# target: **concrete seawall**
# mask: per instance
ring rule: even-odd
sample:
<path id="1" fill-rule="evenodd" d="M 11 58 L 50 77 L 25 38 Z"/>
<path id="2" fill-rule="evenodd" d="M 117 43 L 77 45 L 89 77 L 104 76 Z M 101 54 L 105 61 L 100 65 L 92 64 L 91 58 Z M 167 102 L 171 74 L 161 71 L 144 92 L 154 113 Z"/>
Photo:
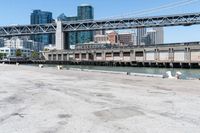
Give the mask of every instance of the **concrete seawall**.
<path id="1" fill-rule="evenodd" d="M 77 68 L 71 68 L 68 70 L 76 71 L 91 72 L 101 73 L 114 74 L 128 75 L 133 76 L 147 77 L 162 78 L 163 78 L 163 75 L 156 74 L 152 74 L 138 73 L 127 72 L 113 71 L 98 70 L 83 69 Z"/>

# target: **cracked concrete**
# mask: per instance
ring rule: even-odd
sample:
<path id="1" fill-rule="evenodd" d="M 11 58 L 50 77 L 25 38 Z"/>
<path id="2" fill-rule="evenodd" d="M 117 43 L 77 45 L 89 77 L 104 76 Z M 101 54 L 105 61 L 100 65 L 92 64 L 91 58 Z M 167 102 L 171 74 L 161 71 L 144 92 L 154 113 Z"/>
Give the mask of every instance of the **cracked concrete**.
<path id="1" fill-rule="evenodd" d="M 0 133 L 73 133 L 186 133 L 190 132 L 195 133 L 200 133 L 200 81 L 196 80 L 175 80 L 141 77 L 134 77 L 125 75 L 115 74 L 62 70 L 60 71 L 55 68 L 45 68 L 41 69 L 36 67 L 28 66 L 0 65 Z"/>

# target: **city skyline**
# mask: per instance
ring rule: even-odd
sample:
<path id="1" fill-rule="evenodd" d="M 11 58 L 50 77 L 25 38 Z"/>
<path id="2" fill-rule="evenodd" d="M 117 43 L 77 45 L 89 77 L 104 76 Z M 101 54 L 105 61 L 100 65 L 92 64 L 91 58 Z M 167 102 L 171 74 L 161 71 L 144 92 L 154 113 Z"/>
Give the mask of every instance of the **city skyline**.
<path id="1" fill-rule="evenodd" d="M 150 2 L 146 0 L 127 1 L 126 2 L 118 1 L 113 4 L 111 10 L 109 5 L 112 4 L 113 0 L 109 1 L 105 6 L 103 1 L 99 2 L 98 1 L 86 0 L 88 1 L 82 0 L 72 1 L 70 0 L 66 2 L 61 0 L 59 3 L 51 4 L 55 2 L 51 1 L 47 2 L 41 1 L 36 0 L 28 2 L 23 0 L 21 0 L 16 3 L 20 5 L 12 8 L 13 10 L 9 10 L 6 15 L 3 15 L 3 13 L 0 13 L 0 25 L 23 24 L 29 24 L 29 16 L 33 9 L 40 9 L 45 11 L 49 11 L 53 13 L 53 17 L 54 19 L 58 17 L 61 13 L 65 13 L 66 16 L 73 16 L 77 14 L 76 7 L 84 3 L 87 3 L 93 6 L 95 11 L 94 18 L 97 19 L 106 18 L 114 16 L 119 16 L 122 14 L 129 13 L 132 11 L 139 11 L 148 9 L 158 7 L 165 4 L 175 2 L 171 0 L 167 0 L 166 2 L 162 2 L 158 0 L 154 0 L 154 2 Z M 182 26 L 178 27 L 169 27 L 165 28 L 165 43 L 172 42 L 196 41 L 200 41 L 200 26 L 196 25 L 195 26 L 185 27 Z M 172 9 L 155 13 L 151 14 L 149 14 L 150 16 L 168 14 L 174 14 L 190 12 L 199 12 L 198 10 L 200 7 L 200 3 L 198 6 L 199 1 L 196 1 L 198 2 L 174 9 Z M 14 0 L 10 0 L 8 1 L 3 1 L 3 5 L 6 5 L 0 10 L 5 10 L 5 12 L 8 11 L 6 7 L 15 4 Z M 104 10 L 101 9 L 102 5 L 104 8 Z M 134 6 L 130 6 L 132 3 Z M 142 15 L 144 16 L 148 16 L 148 14 L 146 15 Z M 142 4 L 142 3 L 146 3 L 147 4 Z M 192 36 L 188 36 L 191 35 L 192 33 Z M 18 12 L 15 11 L 17 10 Z"/>

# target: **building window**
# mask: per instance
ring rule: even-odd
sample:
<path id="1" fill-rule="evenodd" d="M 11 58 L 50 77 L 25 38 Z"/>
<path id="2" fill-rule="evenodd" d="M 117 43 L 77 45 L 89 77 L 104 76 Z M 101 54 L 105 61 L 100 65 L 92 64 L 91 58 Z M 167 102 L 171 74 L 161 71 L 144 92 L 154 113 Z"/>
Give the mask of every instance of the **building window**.
<path id="1" fill-rule="evenodd" d="M 143 51 L 139 51 L 135 53 L 135 56 L 139 57 L 143 57 L 143 53 L 144 55 Z"/>

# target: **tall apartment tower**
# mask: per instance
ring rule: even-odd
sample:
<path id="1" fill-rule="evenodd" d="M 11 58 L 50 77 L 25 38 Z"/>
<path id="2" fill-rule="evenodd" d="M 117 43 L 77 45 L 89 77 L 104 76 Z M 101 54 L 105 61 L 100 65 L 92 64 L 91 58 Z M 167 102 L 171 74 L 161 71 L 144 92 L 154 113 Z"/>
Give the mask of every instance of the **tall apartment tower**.
<path id="1" fill-rule="evenodd" d="M 31 14 L 30 19 L 31 24 L 43 24 L 52 23 L 53 19 L 52 17 L 52 13 L 50 12 L 38 10 L 34 10 Z M 53 35 L 49 34 L 47 35 L 35 35 L 31 36 L 31 39 L 37 42 L 40 42 L 44 44 L 44 45 L 51 44 L 53 43 L 53 39 L 52 41 Z"/>
<path id="2" fill-rule="evenodd" d="M 137 31 L 137 45 L 141 45 L 142 43 L 142 39 L 146 34 L 147 33 L 147 29 L 145 28 L 138 28 Z"/>

